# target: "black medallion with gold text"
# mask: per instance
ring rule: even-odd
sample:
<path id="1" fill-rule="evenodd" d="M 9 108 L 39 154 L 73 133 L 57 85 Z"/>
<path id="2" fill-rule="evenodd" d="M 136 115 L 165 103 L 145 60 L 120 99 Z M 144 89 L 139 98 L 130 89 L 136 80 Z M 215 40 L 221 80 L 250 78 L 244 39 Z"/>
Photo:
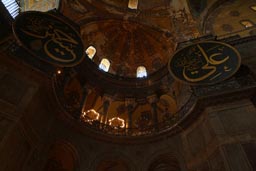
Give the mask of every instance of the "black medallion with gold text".
<path id="1" fill-rule="evenodd" d="M 25 12 L 20 14 L 15 20 L 13 27 L 14 34 L 19 43 L 33 55 L 33 56 L 57 66 L 68 67 L 74 66 L 81 62 L 84 56 L 84 47 L 81 39 L 79 35 L 74 28 L 65 22 L 61 19 L 51 14 L 46 13 L 42 12 L 31 11 L 29 12 Z"/>
<path id="2" fill-rule="evenodd" d="M 169 71 L 173 77 L 177 80 L 187 84 L 196 85 L 214 84 L 222 81 L 226 79 L 231 77 L 239 68 L 241 63 L 241 58 L 239 52 L 233 47 L 225 43 L 214 41 L 205 41 L 203 42 L 195 43 L 181 49 L 176 52 L 169 61 L 168 66 Z"/>

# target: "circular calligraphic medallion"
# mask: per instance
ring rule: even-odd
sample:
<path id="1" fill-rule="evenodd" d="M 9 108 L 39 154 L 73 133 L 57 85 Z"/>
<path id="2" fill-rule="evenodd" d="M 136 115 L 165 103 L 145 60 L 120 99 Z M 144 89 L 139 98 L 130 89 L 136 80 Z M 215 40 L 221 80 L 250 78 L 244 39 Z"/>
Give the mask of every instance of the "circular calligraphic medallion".
<path id="1" fill-rule="evenodd" d="M 214 84 L 222 81 L 229 78 L 239 69 L 241 62 L 241 58 L 239 52 L 233 47 L 225 43 L 214 41 L 205 41 L 203 42 L 195 43 L 181 49 L 176 52 L 169 61 L 168 66 L 169 71 L 173 77 L 177 80 L 187 84 L 196 85 Z"/>
<path id="2" fill-rule="evenodd" d="M 31 11 L 23 13 L 16 17 L 15 21 L 13 25 L 13 31 L 16 38 L 22 46 L 30 52 L 33 56 L 57 66 L 68 67 L 74 66 L 81 62 L 84 56 L 84 47 L 80 36 L 73 27 L 66 23 L 61 19 L 51 14 L 41 12 Z"/>

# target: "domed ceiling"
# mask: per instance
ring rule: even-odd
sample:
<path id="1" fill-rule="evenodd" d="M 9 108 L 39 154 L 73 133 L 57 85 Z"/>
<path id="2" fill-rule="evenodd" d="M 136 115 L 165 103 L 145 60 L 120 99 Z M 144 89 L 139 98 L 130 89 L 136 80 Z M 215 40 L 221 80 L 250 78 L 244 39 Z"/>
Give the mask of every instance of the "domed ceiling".
<path id="1" fill-rule="evenodd" d="M 200 37 L 199 28 L 199 24 L 192 16 L 188 3 L 193 1 L 179 0 L 77 0 L 61 0 L 60 12 L 71 21 L 68 22 L 78 27 L 75 28 L 80 31 L 87 56 L 80 64 L 74 67 L 66 68 L 59 68 L 53 78 L 53 88 L 58 101 L 61 106 L 62 113 L 66 115 L 81 126 L 81 128 L 94 128 L 94 130 L 111 135 L 126 136 L 144 136 L 160 134 L 168 131 L 174 133 L 180 130 L 180 124 L 193 108 L 196 100 L 191 88 L 189 85 L 184 85 L 174 80 L 168 73 L 166 65 L 169 59 L 177 49 L 177 43 Z M 242 11 L 246 11 L 247 7 L 237 0 L 236 3 L 227 3 L 210 15 L 209 15 L 205 24 L 206 32 L 208 28 L 212 32 L 229 31 L 223 16 L 227 18 L 231 16 L 240 20 L 245 20 L 255 14 L 255 9 L 251 8 L 249 12 L 242 15 Z M 204 10 L 206 1 L 205 0 L 195 1 L 194 8 L 198 15 Z M 143 79 L 136 78 L 136 72 L 139 66 L 144 66 L 147 72 L 147 77 Z M 103 72 L 99 69 L 102 59 L 108 59 L 110 66 L 108 71 Z M 236 22 L 234 28 L 244 27 L 240 23 Z M 229 5 L 233 8 L 240 7 L 233 11 L 227 11 Z M 87 50 L 88 47 L 93 47 L 92 52 L 92 57 Z M 253 3 L 252 0 L 247 0 L 252 7 Z M 132 1 L 134 6 L 128 6 Z M 253 19 L 251 23 L 256 23 Z"/>
<path id="2" fill-rule="evenodd" d="M 83 26 L 82 30 L 82 37 L 85 43 L 85 44 L 94 46 L 96 48 L 97 52 L 93 60 L 95 62 L 99 64 L 102 58 L 107 58 L 110 62 L 112 66 L 109 72 L 116 75 L 128 77 L 136 77 L 136 71 L 138 66 L 144 66 L 147 70 L 149 75 L 162 67 L 166 64 L 169 58 L 174 52 L 175 44 L 172 39 L 172 34 L 165 34 L 163 31 L 132 21 L 115 20 L 111 19 L 112 20 L 107 20 L 92 22 Z"/>
<path id="3" fill-rule="evenodd" d="M 157 130 L 167 130 L 180 121 L 189 108 L 183 108 L 184 105 L 190 103 L 192 97 L 189 86 L 175 82 L 168 73 L 166 66 L 170 57 L 174 54 L 178 43 L 199 36 L 199 32 L 196 24 L 189 10 L 188 5 L 186 0 L 175 1 L 167 0 L 78 0 L 69 1 L 63 0 L 60 11 L 67 17 L 79 26 L 87 57 L 82 63 L 72 69 L 63 69 L 63 73 L 56 76 L 54 84 L 58 99 L 68 114 L 82 122 L 83 126 L 98 129 L 106 133 L 117 135 L 129 135 L 134 136 L 149 135 Z M 137 70 L 141 66 L 145 67 L 148 76 L 143 79 L 136 78 Z M 109 70 L 101 73 L 100 66 L 102 59 L 107 59 L 110 64 Z M 136 7 L 132 8 L 128 4 L 134 2 Z"/>
<path id="4" fill-rule="evenodd" d="M 136 78 L 136 71 L 139 66 L 145 67 L 148 75 L 150 75 L 166 65 L 169 59 L 174 53 L 177 43 L 192 38 L 197 37 L 199 33 L 188 7 L 187 1 L 151 0 L 116 0 L 118 1 L 109 0 L 89 1 L 75 0 L 71 2 L 64 1 L 62 4 L 61 10 L 63 14 L 79 25 L 81 29 L 81 34 L 84 42 L 85 48 L 92 46 L 96 49 L 96 53 L 92 60 L 94 61 L 96 65 L 99 65 L 102 59 L 105 58 L 109 60 L 110 64 L 109 73 L 123 77 L 131 77 Z M 129 8 L 129 2 L 138 3 L 136 9 Z"/>

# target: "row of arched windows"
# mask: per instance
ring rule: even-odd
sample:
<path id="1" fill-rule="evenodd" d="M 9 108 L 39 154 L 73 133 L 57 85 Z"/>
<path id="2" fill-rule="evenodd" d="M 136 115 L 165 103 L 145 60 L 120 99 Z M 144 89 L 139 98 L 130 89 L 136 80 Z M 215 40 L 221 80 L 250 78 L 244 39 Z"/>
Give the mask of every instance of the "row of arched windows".
<path id="1" fill-rule="evenodd" d="M 246 28 L 253 27 L 254 25 L 254 23 L 252 21 L 248 20 L 243 20 L 239 22 Z M 255 13 L 256 11 L 256 5 L 253 5 L 249 7 L 252 9 Z"/>
<path id="2" fill-rule="evenodd" d="M 99 65 L 99 69 L 105 71 L 103 72 L 108 72 L 110 68 L 111 63 L 110 62 L 107 58 L 103 58 L 100 63 Z M 145 67 L 143 66 L 139 66 L 137 69 L 136 74 L 137 78 L 140 78 L 147 77 L 147 72 Z M 86 53 L 89 59 L 90 58 L 92 60 L 96 53 L 97 52 L 95 47 L 91 46 L 90 46 L 86 49 Z"/>

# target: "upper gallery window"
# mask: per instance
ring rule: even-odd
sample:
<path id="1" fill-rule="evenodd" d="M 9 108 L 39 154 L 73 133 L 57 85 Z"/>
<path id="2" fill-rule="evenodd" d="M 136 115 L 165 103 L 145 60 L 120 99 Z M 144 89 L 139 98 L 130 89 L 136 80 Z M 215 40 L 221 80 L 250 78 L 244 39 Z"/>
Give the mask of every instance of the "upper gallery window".
<path id="1" fill-rule="evenodd" d="M 96 53 L 96 49 L 92 46 L 90 46 L 86 49 L 86 53 L 87 55 L 90 59 L 94 59 L 92 58 L 94 57 Z"/>
<path id="2" fill-rule="evenodd" d="M 129 0 L 128 4 L 128 8 L 133 9 L 137 9 L 138 5 L 138 1 L 140 0 Z"/>
<path id="3" fill-rule="evenodd" d="M 253 27 L 254 24 L 250 21 L 248 20 L 244 20 L 239 22 L 246 28 Z"/>
<path id="4" fill-rule="evenodd" d="M 256 11 L 256 5 L 252 5 L 250 8 L 254 11 Z"/>
<path id="5" fill-rule="evenodd" d="M 143 66 L 139 66 L 137 69 L 137 78 L 147 77 L 147 72 L 145 67 Z"/>
<path id="6" fill-rule="evenodd" d="M 59 5 L 59 0 L 20 0 L 20 3 L 21 11 L 40 11 L 44 12 L 54 9 L 58 9 Z"/>
<path id="7" fill-rule="evenodd" d="M 99 65 L 99 69 L 104 70 L 102 71 L 108 72 L 110 67 L 110 63 L 108 59 L 104 58 L 103 58 L 100 63 Z"/>
<path id="8" fill-rule="evenodd" d="M 17 2 L 15 1 L 17 0 L 1 0 L 3 4 L 6 8 L 12 17 L 14 18 L 19 14 L 20 10 L 20 8 Z"/>

